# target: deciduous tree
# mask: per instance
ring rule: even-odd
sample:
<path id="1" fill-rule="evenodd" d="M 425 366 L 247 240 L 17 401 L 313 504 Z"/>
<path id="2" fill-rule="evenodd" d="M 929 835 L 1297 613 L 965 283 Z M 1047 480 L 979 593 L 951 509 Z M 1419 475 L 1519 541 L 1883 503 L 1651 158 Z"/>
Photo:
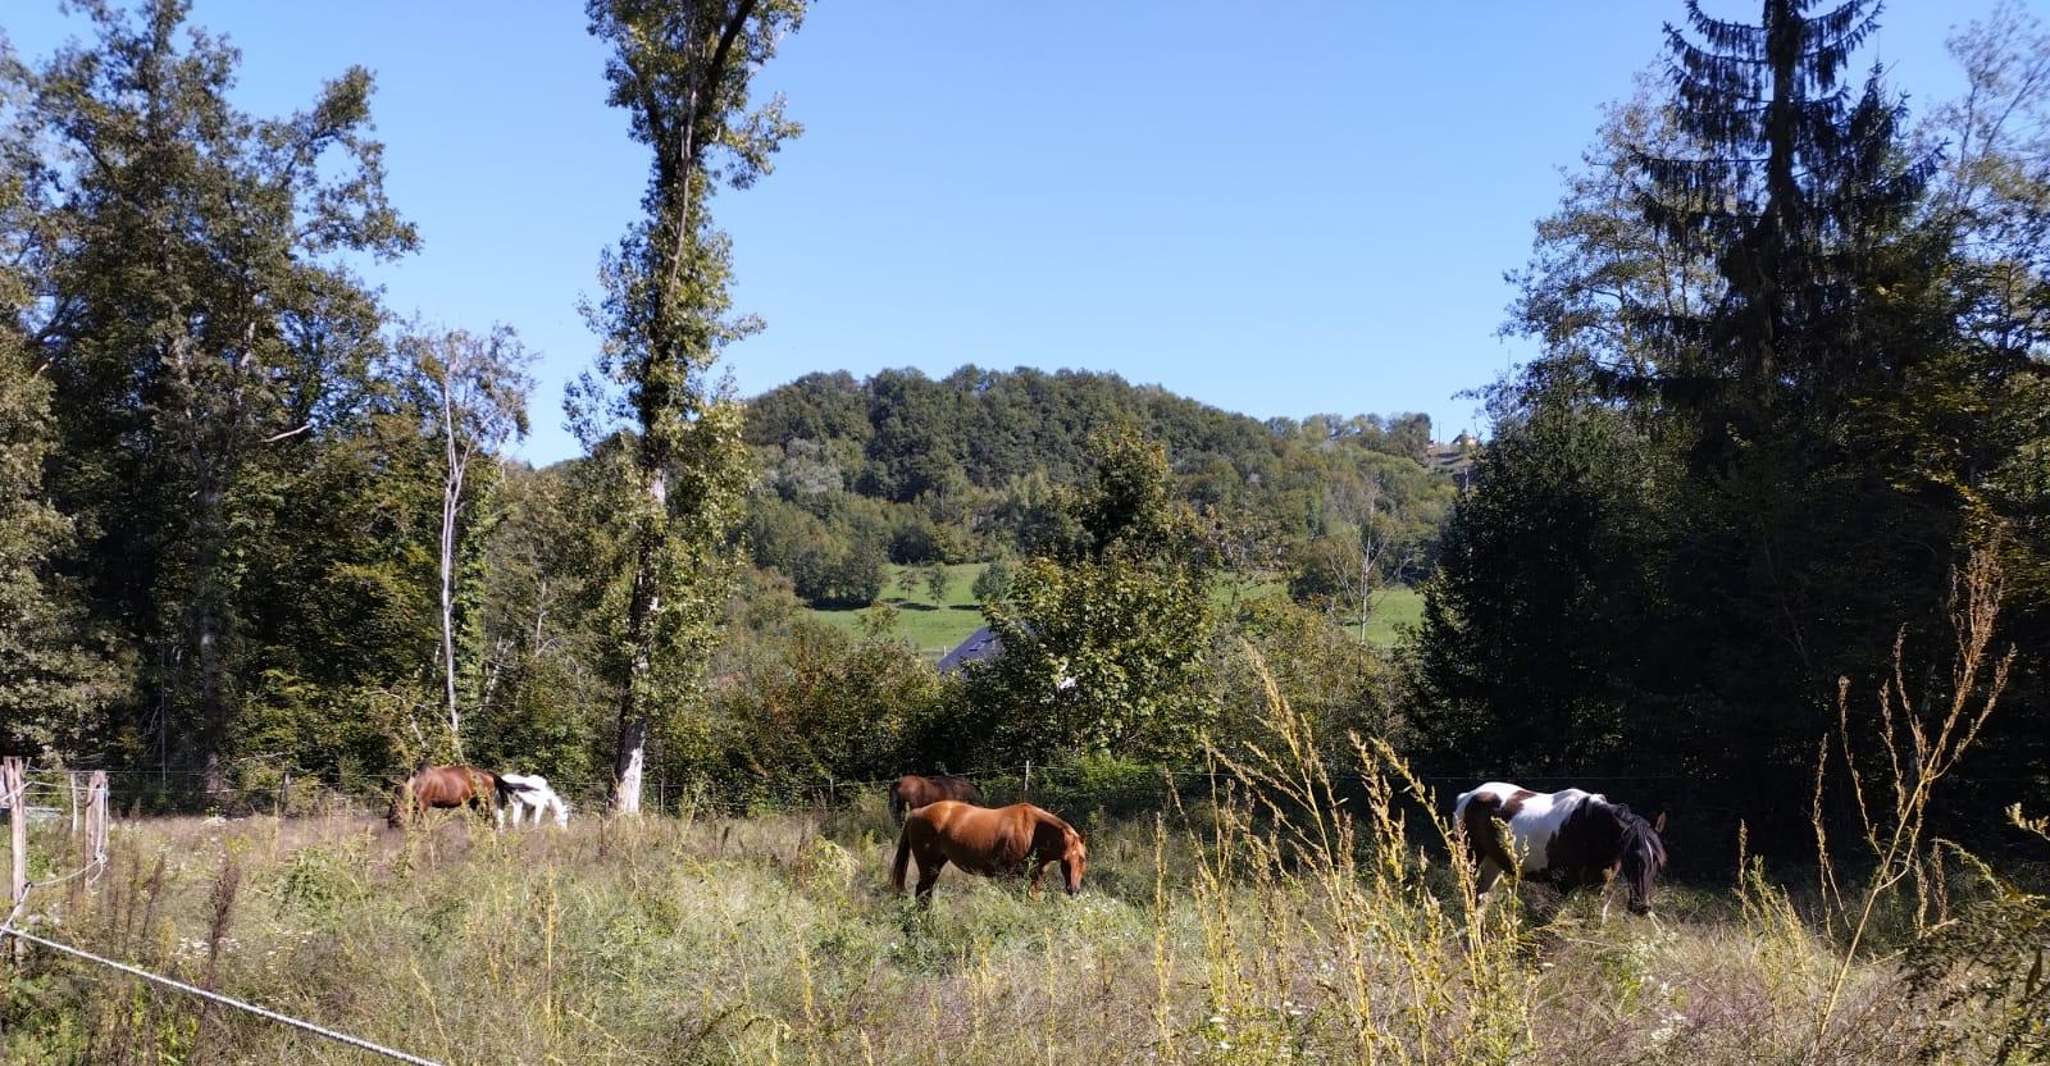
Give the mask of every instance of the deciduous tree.
<path id="1" fill-rule="evenodd" d="M 724 602 L 724 576 L 751 466 L 730 388 L 713 374 L 721 350 L 759 325 L 730 313 L 728 241 L 712 224 L 707 200 L 720 183 L 743 189 L 769 170 L 772 155 L 798 128 L 784 117 L 780 97 L 757 106 L 749 99 L 753 76 L 802 20 L 800 0 L 590 0 L 590 31 L 608 45 L 609 102 L 629 113 L 632 134 L 653 156 L 641 219 L 603 264 L 604 298 L 590 315 L 605 340 L 596 375 L 586 377 L 574 414 L 588 442 L 595 444 L 620 420 L 628 421 L 633 442 L 616 467 L 624 480 L 619 519 L 626 529 L 620 579 L 626 584 L 615 667 L 620 694 L 613 808 L 628 815 L 638 811 L 652 713 L 677 695 L 711 644 L 713 624 Z"/>

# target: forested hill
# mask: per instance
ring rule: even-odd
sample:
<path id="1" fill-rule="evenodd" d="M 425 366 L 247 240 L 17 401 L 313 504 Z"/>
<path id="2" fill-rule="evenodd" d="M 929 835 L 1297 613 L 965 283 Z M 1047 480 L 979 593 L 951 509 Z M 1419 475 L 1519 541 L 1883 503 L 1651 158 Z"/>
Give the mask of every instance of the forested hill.
<path id="1" fill-rule="evenodd" d="M 1029 551 L 1054 488 L 1084 475 L 1089 436 L 1111 425 L 1131 425 L 1165 447 L 1183 496 L 1208 516 L 1225 549 L 1253 568 L 1290 570 L 1301 588 L 1315 589 L 1318 561 L 1356 549 L 1363 533 L 1389 549 L 1387 571 L 1398 576 L 1425 568 L 1454 494 L 1451 479 L 1431 464 L 1432 428 L 1427 415 L 1316 415 L 1263 421 L 1218 409 L 1154 386 L 1134 385 L 1115 375 L 1083 371 L 987 370 L 970 365 L 936 380 L 916 370 L 887 370 L 861 381 L 846 372 L 810 374 L 758 396 L 748 403 L 746 434 L 764 474 L 750 506 L 749 539 L 756 563 L 791 576 L 801 597 L 823 606 L 868 603 L 880 589 L 882 563 L 964 562 Z"/>

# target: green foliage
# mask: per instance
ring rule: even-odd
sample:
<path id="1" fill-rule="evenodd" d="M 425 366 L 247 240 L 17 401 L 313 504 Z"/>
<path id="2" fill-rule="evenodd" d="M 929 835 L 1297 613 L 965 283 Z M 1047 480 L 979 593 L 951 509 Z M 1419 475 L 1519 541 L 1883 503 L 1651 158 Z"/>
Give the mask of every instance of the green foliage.
<path id="1" fill-rule="evenodd" d="M 122 695 L 128 668 L 92 630 L 78 587 L 64 578 L 55 563 L 76 550 L 75 525 L 52 505 L 43 490 L 43 467 L 55 445 L 48 379 L 32 364 L 28 344 L 16 327 L 29 296 L 21 280 L 0 266 L 0 749 L 49 755 L 78 749 L 104 722 L 104 708 Z M 0 169 L 0 216 L 19 206 L 19 178 Z"/>
<path id="2" fill-rule="evenodd" d="M 853 637 L 817 622 L 801 622 L 787 638 L 749 658 L 712 693 L 716 743 L 723 764 L 709 777 L 714 784 L 769 797 L 799 795 L 832 781 L 873 781 L 895 776 L 906 764 L 907 749 L 943 703 L 944 686 L 930 664 L 907 644 L 880 636 Z"/>
<path id="3" fill-rule="evenodd" d="M 834 515 L 838 522 L 822 518 L 802 506 L 775 499 L 756 499 L 749 505 L 744 534 L 756 566 L 769 567 L 789 577 L 800 597 L 821 608 L 864 606 L 874 601 L 882 590 L 882 569 L 886 559 L 881 521 L 869 514 Z"/>
<path id="4" fill-rule="evenodd" d="M 979 572 L 972 587 L 972 595 L 979 603 L 987 603 L 1003 599 L 1007 596 L 1016 571 L 1015 563 L 1006 559 L 998 559 L 987 564 Z"/>
<path id="5" fill-rule="evenodd" d="M 1205 675 L 1213 689 L 1211 699 L 1221 711 L 1208 732 L 1211 745 L 1226 752 L 1243 753 L 1247 745 L 1270 735 L 1265 717 L 1269 698 L 1262 684 L 1262 669 L 1275 685 L 1275 693 L 1310 724 L 1329 762 L 1342 765 L 1354 757 L 1349 736 L 1398 738 L 1403 723 L 1397 714 L 1400 675 L 1381 653 L 1335 622 L 1328 612 L 1301 607 L 1282 596 L 1270 594 L 1243 601 L 1210 654 Z"/>
<path id="6" fill-rule="evenodd" d="M 1285 419 L 1265 423 L 1212 409 L 1156 388 L 1133 387 L 1115 376 L 1073 371 L 988 371 L 968 365 L 937 381 L 913 371 L 887 371 L 861 382 L 844 373 L 808 375 L 749 401 L 747 437 L 764 461 L 764 484 L 750 502 L 750 523 L 774 527 L 791 525 L 791 518 L 773 515 L 777 501 L 796 505 L 819 520 L 807 533 L 828 557 L 886 527 L 889 559 L 895 563 L 957 562 L 1006 554 L 1056 555 L 1072 551 L 1077 514 L 1063 505 L 1056 487 L 1073 484 L 1090 468 L 1089 435 L 1121 421 L 1137 425 L 1166 448 L 1175 472 L 1169 490 L 1220 524 L 1260 528 L 1261 552 L 1326 536 L 1350 536 L 1363 518 L 1347 516 L 1343 500 L 1375 495 L 1381 524 L 1402 541 L 1388 572 L 1395 581 L 1415 581 L 1431 564 L 1431 548 L 1455 490 L 1449 478 L 1421 464 L 1431 427 L 1423 416 Z M 797 554 L 755 540 L 755 562 L 796 576 Z"/>
<path id="7" fill-rule="evenodd" d="M 97 617 L 118 628 L 142 667 L 138 700 L 111 708 L 116 725 L 96 738 L 103 751 L 122 743 L 205 766 L 219 782 L 248 697 L 268 669 L 262 649 L 278 618 L 295 613 L 296 589 L 279 586 L 262 546 L 325 536 L 326 525 L 287 526 L 293 485 L 317 465 L 325 438 L 358 414 L 367 368 L 379 349 L 375 298 L 342 263 L 350 256 L 391 257 L 411 249 L 415 235 L 385 201 L 379 144 L 368 137 L 371 78 L 358 67 L 325 84 L 307 110 L 277 119 L 249 116 L 227 101 L 239 56 L 223 40 L 184 28 L 187 4 L 150 0 L 134 15 L 100 2 L 81 5 L 93 24 L 89 41 L 60 49 L 39 67 L 9 64 L 3 74 L 11 119 L 24 138 L 8 154 L 26 201 L 4 237 L 39 267 L 36 303 L 17 308 L 17 320 L 37 335 L 53 386 L 57 441 L 46 489 L 83 534 L 77 567 Z"/>
<path id="8" fill-rule="evenodd" d="M 1970 164 L 1941 167 L 1877 77 L 1838 91 L 1874 9 L 1854 2 L 1826 16 L 1775 1 L 1759 26 L 1697 18 L 1671 37 L 1673 90 L 1665 101 L 1643 96 L 1615 110 L 1558 212 L 1545 220 L 1508 329 L 1540 339 L 1545 354 L 1489 394 L 1497 430 L 1441 541 L 1416 663 L 1426 696 L 1416 723 L 1436 761 L 1472 772 L 1683 775 L 1697 787 L 1745 790 L 1757 840 L 1800 840 L 1813 752 L 1837 678 L 1881 669 L 1903 627 L 1916 634 L 1944 627 L 1949 570 L 1977 544 L 1997 542 L 2016 573 L 2043 573 L 2042 495 L 2008 476 L 2040 465 L 2044 242 L 2012 225 L 2049 201 L 1991 173 L 2043 174 L 2020 144 L 2042 134 L 2043 93 L 2002 77 L 2038 59 L 2014 28 L 1961 38 L 1977 103 L 1943 116 L 1932 132 L 1966 146 Z M 1990 776 L 2047 765 L 2040 729 L 2005 725 L 1974 765 Z M 2020 596 L 2005 636 L 2027 649 L 2045 633 L 2041 588 Z M 2035 124 L 1995 134 L 1988 113 Z"/>
<path id="9" fill-rule="evenodd" d="M 1211 626 L 1209 587 L 1213 566 L 1187 506 L 1169 499 L 1169 470 L 1163 450 L 1127 429 L 1107 431 L 1091 441 L 1097 462 L 1087 487 L 1062 502 L 1080 536 L 1024 563 L 1014 573 L 1005 598 L 984 604 L 985 617 L 1005 649 L 995 660 L 973 669 L 969 690 L 981 734 L 1002 750 L 1044 758 L 1113 751 L 1160 759 L 1189 759 L 1214 710 L 1200 689 L 1201 665 Z"/>
<path id="10" fill-rule="evenodd" d="M 729 385 L 710 376 L 723 347 L 760 327 L 731 313 L 729 242 L 714 228 L 706 202 L 719 181 L 742 189 L 769 171 L 771 156 L 799 127 L 783 118 L 780 98 L 758 107 L 749 102 L 749 79 L 802 20 L 802 5 L 794 0 L 694 2 L 690 0 L 589 0 L 590 31 L 609 47 L 610 104 L 629 111 L 633 136 L 651 150 L 644 214 L 601 267 L 606 296 L 587 314 L 606 341 L 595 375 L 586 375 L 572 399 L 572 413 L 589 447 L 614 436 L 616 421 L 630 419 L 632 438 L 603 469 L 610 474 L 621 555 L 614 568 L 622 602 L 606 668 L 621 689 L 616 801 L 623 811 L 637 810 L 648 729 L 655 709 L 686 698 L 710 649 L 732 567 L 730 544 L 739 522 L 753 468 Z"/>
<path id="11" fill-rule="evenodd" d="M 1664 521 L 1657 489 L 1670 466 L 1620 413 L 1559 401 L 1525 411 L 1505 412 L 1482 465 L 1481 488 L 1459 506 L 1443 536 L 1443 567 L 1425 587 L 1425 612 L 1419 640 L 1418 669 L 1435 700 L 1417 724 L 1432 753 L 1501 774 L 1591 773 L 1630 757 L 1623 744 L 1671 736 L 1672 710 L 1649 697 L 1679 664 L 1651 657 L 1653 641 L 1677 620 L 1656 616 Z"/>

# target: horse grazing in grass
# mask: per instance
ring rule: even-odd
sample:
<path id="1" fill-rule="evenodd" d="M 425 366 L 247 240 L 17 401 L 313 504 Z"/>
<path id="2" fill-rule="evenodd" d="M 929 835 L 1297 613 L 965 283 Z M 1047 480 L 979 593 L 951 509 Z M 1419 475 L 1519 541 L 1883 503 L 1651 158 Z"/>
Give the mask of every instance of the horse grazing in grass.
<path id="1" fill-rule="evenodd" d="M 544 812 L 551 812 L 558 827 L 567 827 L 570 811 L 569 804 L 560 797 L 543 776 L 509 773 L 498 774 L 499 782 L 509 789 L 508 795 L 511 823 L 514 828 L 519 828 L 527 811 L 532 811 L 534 825 L 539 826 Z"/>
<path id="2" fill-rule="evenodd" d="M 450 809 L 466 807 L 482 812 L 489 811 L 502 826 L 503 812 L 500 805 L 509 796 L 509 787 L 493 772 L 466 765 L 422 767 L 404 783 L 390 806 L 387 817 L 388 824 L 397 828 L 423 815 L 428 809 Z"/>
<path id="3" fill-rule="evenodd" d="M 979 791 L 966 777 L 950 774 L 926 775 L 906 774 L 889 787 L 889 807 L 893 819 L 901 824 L 909 812 L 941 800 L 953 800 L 968 803 L 979 803 L 981 798 Z"/>
<path id="4" fill-rule="evenodd" d="M 903 893 L 909 861 L 915 856 L 920 870 L 916 893 L 919 903 L 927 904 L 941 871 L 949 861 L 969 872 L 985 876 L 1029 875 L 1030 893 L 1037 898 L 1044 867 L 1058 861 L 1070 896 L 1080 892 L 1086 864 L 1086 847 L 1082 836 L 1062 819 L 1031 804 L 1021 803 L 993 809 L 952 800 L 940 800 L 911 811 L 901 831 L 891 876 L 892 888 Z"/>
<path id="5" fill-rule="evenodd" d="M 1454 821 L 1462 826 L 1479 867 L 1479 888 L 1484 894 L 1502 873 L 1511 871 L 1549 881 L 1568 894 L 1580 888 L 1602 886 L 1620 868 L 1628 887 L 1630 912 L 1642 916 L 1651 916 L 1655 878 L 1666 864 L 1667 854 L 1660 835 L 1666 822 L 1663 814 L 1653 823 L 1599 794 L 1572 789 L 1542 794 L 1502 782 L 1490 782 L 1457 797 Z M 1501 830 L 1505 825 L 1514 845 L 1504 839 Z"/>

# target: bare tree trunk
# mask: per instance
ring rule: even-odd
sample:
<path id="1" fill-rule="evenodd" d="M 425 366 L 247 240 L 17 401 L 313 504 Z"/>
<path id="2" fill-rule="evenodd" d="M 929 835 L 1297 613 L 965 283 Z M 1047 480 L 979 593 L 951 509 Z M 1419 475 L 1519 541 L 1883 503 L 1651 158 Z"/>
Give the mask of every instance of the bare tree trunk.
<path id="1" fill-rule="evenodd" d="M 458 444 L 453 418 L 451 390 L 454 371 L 452 352 L 450 363 L 443 367 L 442 398 L 446 463 L 440 545 L 440 603 L 446 710 L 452 751 L 457 761 L 462 759 L 461 719 L 457 693 L 456 666 L 453 633 L 453 596 L 456 526 L 467 462 Z"/>
<path id="2" fill-rule="evenodd" d="M 652 669 L 653 622 L 661 604 L 660 591 L 656 586 L 656 552 L 666 505 L 666 482 L 659 466 L 648 476 L 645 490 L 655 514 L 645 519 L 636 561 L 636 575 L 629 605 L 628 638 L 632 650 L 628 676 L 622 686 L 615 764 L 614 813 L 635 816 L 640 810 L 649 723 L 644 697 Z"/>

